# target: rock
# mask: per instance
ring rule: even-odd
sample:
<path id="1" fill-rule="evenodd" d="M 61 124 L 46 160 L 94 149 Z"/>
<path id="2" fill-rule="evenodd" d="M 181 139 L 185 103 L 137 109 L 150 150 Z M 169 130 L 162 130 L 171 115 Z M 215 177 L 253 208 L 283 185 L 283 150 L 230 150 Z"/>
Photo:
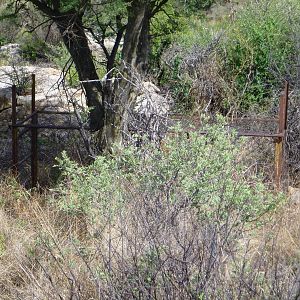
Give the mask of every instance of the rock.
<path id="1" fill-rule="evenodd" d="M 149 140 L 157 142 L 161 140 L 165 133 L 167 124 L 167 116 L 170 106 L 170 102 L 168 98 L 164 96 L 160 93 L 160 89 L 151 82 L 142 82 L 138 87 L 135 92 L 136 94 L 133 93 L 132 97 L 134 105 L 133 108 L 133 114 L 131 114 L 131 119 L 128 126 L 129 131 L 141 135 L 147 136 Z M 138 145 L 140 141 L 136 141 Z"/>
<path id="2" fill-rule="evenodd" d="M 17 62 L 21 60 L 22 52 L 21 48 L 19 44 L 6 44 L 8 45 L 1 46 L 0 49 L 0 55 L 1 55 L 12 61 Z"/>
<path id="3" fill-rule="evenodd" d="M 0 111 L 4 110 L 5 109 L 10 107 L 11 105 L 11 101 L 12 93 L 11 86 L 0 83 Z"/>
<path id="4" fill-rule="evenodd" d="M 162 116 L 166 115 L 169 109 L 169 102 L 166 97 L 162 96 L 160 93 L 160 89 L 152 83 L 150 82 L 143 82 L 140 91 L 139 89 L 139 94 L 136 99 L 136 104 L 133 110 L 137 113 L 142 114 L 148 117 L 152 115 L 161 116 Z"/>
<path id="5" fill-rule="evenodd" d="M 4 99 L 0 103 L 7 103 L 7 99 L 11 104 L 11 84 L 20 82 L 24 84 L 24 86 L 21 90 L 26 90 L 25 95 L 18 95 L 18 103 L 26 107 L 30 107 L 31 95 L 30 96 L 31 88 L 31 74 L 36 74 L 36 103 L 38 108 L 53 107 L 68 109 L 71 105 L 68 101 L 70 96 L 82 105 L 84 105 L 82 98 L 82 93 L 81 89 L 77 89 L 67 88 L 65 91 L 62 87 L 62 81 L 61 71 L 51 67 L 29 66 L 24 66 L 16 68 L 9 66 L 2 66 L 0 68 L 0 96 Z M 2 93 L 1 91 L 2 86 Z"/>
<path id="6" fill-rule="evenodd" d="M 89 46 L 93 54 L 94 55 L 100 58 L 104 58 L 105 56 L 105 55 L 101 46 L 100 45 L 90 32 L 86 31 L 86 35 L 88 40 Z M 104 45 L 110 54 L 115 44 L 115 40 L 112 38 L 106 38 L 104 41 Z M 121 40 L 120 47 L 122 47 L 122 42 Z"/>
<path id="7" fill-rule="evenodd" d="M 289 201 L 291 204 L 298 205 L 300 204 L 300 188 L 296 188 L 290 186 L 289 185 L 288 190 Z"/>

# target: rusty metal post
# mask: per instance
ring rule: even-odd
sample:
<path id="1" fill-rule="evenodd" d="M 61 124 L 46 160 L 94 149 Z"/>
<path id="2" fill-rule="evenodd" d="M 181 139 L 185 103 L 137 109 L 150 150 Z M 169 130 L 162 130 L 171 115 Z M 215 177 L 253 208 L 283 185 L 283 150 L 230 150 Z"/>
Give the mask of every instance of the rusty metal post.
<path id="1" fill-rule="evenodd" d="M 37 144 L 38 131 L 37 127 L 33 127 L 32 129 L 31 127 L 31 187 L 33 188 L 37 186 L 38 176 L 38 142 Z M 35 94 L 35 74 L 32 74 L 32 85 L 31 98 L 32 96 L 31 103 L 31 113 L 34 114 L 31 119 L 31 124 L 35 126 L 39 125 L 38 124 L 38 115 L 39 114 L 35 113 L 36 109 Z"/>
<path id="2" fill-rule="evenodd" d="M 15 175 L 17 175 L 18 169 L 18 128 L 16 127 L 17 119 L 17 100 L 16 89 L 16 85 L 13 85 L 12 88 L 12 134 L 12 168 Z"/>
<path id="3" fill-rule="evenodd" d="M 279 114 L 278 133 L 282 135 L 276 139 L 275 142 L 275 184 L 277 189 L 279 190 L 281 186 L 281 182 L 284 160 L 284 145 L 286 133 L 287 125 L 287 121 L 288 99 L 288 93 L 289 85 L 286 81 L 284 93 L 281 95 L 280 100 Z"/>

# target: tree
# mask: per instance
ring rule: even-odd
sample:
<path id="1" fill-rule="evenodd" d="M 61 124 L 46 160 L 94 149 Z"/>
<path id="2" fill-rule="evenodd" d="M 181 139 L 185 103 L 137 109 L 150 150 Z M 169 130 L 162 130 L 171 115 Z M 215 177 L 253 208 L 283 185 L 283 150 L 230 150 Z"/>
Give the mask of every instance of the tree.
<path id="1" fill-rule="evenodd" d="M 121 39 L 124 37 L 122 56 L 124 62 L 120 70 L 126 74 L 130 74 L 132 68 L 142 73 L 147 69 L 148 59 L 150 51 L 150 22 L 153 17 L 169 0 L 115 0 L 107 1 L 105 5 L 101 0 L 96 0 L 92 2 L 91 0 L 29 0 L 40 12 L 56 23 L 62 37 L 63 41 L 71 56 L 86 94 L 87 104 L 90 109 L 90 126 L 91 130 L 100 131 L 100 143 L 103 148 L 120 138 L 122 128 L 122 120 L 124 112 L 123 104 L 127 101 L 130 93 L 130 87 L 127 82 L 119 82 L 118 87 L 122 92 L 122 97 L 117 88 L 106 82 L 102 83 L 100 82 L 89 46 L 85 30 L 89 30 L 96 38 L 96 35 L 93 28 L 86 26 L 84 17 L 87 11 L 93 11 L 97 20 L 98 26 L 97 30 L 103 32 L 97 39 L 102 47 L 106 56 L 106 67 L 109 79 L 114 75 L 111 71 L 114 66 Z M 99 10 L 106 5 L 116 5 L 121 8 L 115 14 L 113 27 L 111 21 L 107 22 L 102 21 L 99 16 Z M 108 28 L 112 28 L 115 36 L 115 45 L 110 53 L 105 47 L 104 42 Z"/>

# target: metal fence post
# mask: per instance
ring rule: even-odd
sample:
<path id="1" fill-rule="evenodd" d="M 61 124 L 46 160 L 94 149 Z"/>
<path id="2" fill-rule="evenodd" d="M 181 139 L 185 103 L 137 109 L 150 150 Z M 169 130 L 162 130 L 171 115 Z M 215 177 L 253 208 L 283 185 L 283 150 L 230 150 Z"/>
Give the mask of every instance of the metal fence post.
<path id="1" fill-rule="evenodd" d="M 35 91 L 35 74 L 32 74 L 32 89 L 31 98 L 32 96 L 31 103 L 31 112 L 33 115 L 31 119 L 31 123 L 33 126 L 31 129 L 31 187 L 33 188 L 37 186 L 38 176 L 38 142 L 37 144 L 38 130 L 37 126 L 38 124 L 38 116 L 36 112 Z"/>
<path id="2" fill-rule="evenodd" d="M 279 114 L 278 133 L 282 135 L 276 139 L 275 142 L 275 184 L 277 189 L 279 190 L 281 186 L 281 183 L 284 160 L 284 144 L 286 135 L 287 123 L 288 100 L 288 95 L 289 85 L 287 81 L 285 84 L 285 88 L 284 92 L 281 96 L 280 99 Z"/>
<path id="3" fill-rule="evenodd" d="M 12 167 L 14 174 L 17 175 L 18 169 L 18 129 L 16 125 L 17 121 L 17 100 L 16 89 L 16 85 L 13 85 L 12 88 L 12 165 L 13 163 Z"/>

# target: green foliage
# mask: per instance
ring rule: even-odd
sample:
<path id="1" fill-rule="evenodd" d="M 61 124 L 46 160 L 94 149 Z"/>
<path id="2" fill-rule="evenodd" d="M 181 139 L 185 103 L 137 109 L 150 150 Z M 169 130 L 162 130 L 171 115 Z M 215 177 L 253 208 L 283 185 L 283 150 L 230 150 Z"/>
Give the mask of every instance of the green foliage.
<path id="1" fill-rule="evenodd" d="M 47 6 L 53 8 L 53 9 L 57 9 L 61 12 L 63 13 L 64 12 L 76 11 L 80 9 L 86 1 L 78 0 L 61 0 L 57 1 L 53 0 L 46 0 L 48 1 L 44 1 Z"/>
<path id="2" fill-rule="evenodd" d="M 100 37 L 103 37 L 103 33 L 105 36 L 105 38 L 114 37 L 116 32 L 119 28 L 118 27 L 126 24 L 127 20 L 127 8 L 126 1 L 122 0 L 112 0 L 114 1 L 101 2 L 101 5 L 97 5 L 97 1 L 94 2 L 94 5 L 91 5 L 87 10 L 84 17 L 84 21 L 87 27 L 93 28 L 94 33 Z"/>
<path id="3" fill-rule="evenodd" d="M 18 16 L 14 14 L 13 15 L 14 9 L 11 3 L 6 3 L 6 2 L 1 6 L 0 7 L 0 46 L 10 43 L 14 41 L 16 35 L 20 28 L 19 21 L 19 16 Z"/>
<path id="4" fill-rule="evenodd" d="M 181 72 L 180 66 L 182 59 L 180 56 L 176 56 L 173 60 L 168 67 L 164 67 L 163 75 L 160 79 L 160 84 L 169 86 L 168 88 L 171 93 L 173 99 L 175 99 L 175 110 L 184 113 L 192 110 L 194 103 L 194 99 L 190 93 L 190 91 L 192 84 L 191 79 L 185 74 Z"/>
<path id="5" fill-rule="evenodd" d="M 199 50 L 204 49 L 211 43 L 213 39 L 220 29 L 219 25 L 208 26 L 207 21 L 202 17 L 190 16 L 181 18 L 180 29 L 176 33 L 172 35 L 172 46 L 163 53 L 161 66 L 162 70 L 162 74 L 159 79 L 161 84 L 167 87 L 171 92 L 172 96 L 175 101 L 175 109 L 183 113 L 191 111 L 194 109 L 197 101 L 196 96 L 192 92 L 194 86 L 194 82 L 198 76 L 197 66 L 195 65 L 192 72 L 187 72 L 183 67 L 185 60 L 190 57 L 194 58 L 200 55 Z"/>
<path id="6" fill-rule="evenodd" d="M 199 11 L 201 11 L 209 9 L 211 6 L 215 1 L 216 0 L 194 0 L 184 1 L 180 0 L 178 1 L 184 9 L 187 15 L 196 14 L 194 13 L 199 13 Z"/>
<path id="7" fill-rule="evenodd" d="M 64 155 L 59 161 L 59 165 L 63 172 L 63 179 L 59 187 L 61 196 L 55 200 L 61 209 L 69 212 L 78 213 L 107 215 L 112 214 L 121 207 L 133 197 L 141 197 L 145 199 L 157 199 L 158 203 L 173 203 L 177 205 L 184 203 L 197 211 L 199 219 L 223 224 L 229 218 L 234 216 L 237 223 L 246 223 L 257 219 L 260 215 L 273 208 L 276 203 L 277 199 L 267 191 L 260 179 L 249 175 L 240 159 L 241 144 L 237 144 L 235 133 L 226 130 L 224 121 L 220 119 L 218 124 L 206 126 L 207 135 L 200 135 L 196 132 L 191 133 L 187 140 L 185 133 L 179 128 L 176 129 L 176 134 L 167 140 L 163 151 L 150 144 L 145 149 L 127 148 L 117 153 L 112 157 L 98 157 L 92 165 L 85 167 L 80 167 Z"/>
<path id="8" fill-rule="evenodd" d="M 16 41 L 20 44 L 22 52 L 22 55 L 24 59 L 34 62 L 38 60 L 39 59 L 46 59 L 46 54 L 48 50 L 48 47 L 46 43 L 34 34 L 26 32 L 23 30 L 21 30 L 16 38 Z"/>
<path id="9" fill-rule="evenodd" d="M 289 1 L 285 2 L 274 0 L 251 3 L 238 13 L 236 20 L 229 29 L 221 47 L 223 51 L 222 55 L 224 58 L 224 70 L 228 81 L 234 82 L 241 98 L 241 106 L 244 110 L 250 108 L 253 104 L 264 105 L 266 98 L 270 96 L 272 89 L 282 83 L 282 77 L 285 77 L 290 72 L 291 62 L 295 60 L 297 42 L 292 35 L 295 30 L 299 29 L 300 11 L 300 7 L 298 1 Z"/>
<path id="10" fill-rule="evenodd" d="M 65 71 L 67 71 L 66 74 L 66 79 L 68 83 L 71 87 L 75 87 L 78 86 L 79 82 L 79 77 L 75 67 L 74 64 L 70 64 L 71 60 L 70 61 L 71 56 L 66 48 L 63 43 L 62 43 L 55 46 L 51 46 L 49 51 L 47 55 L 49 60 L 53 62 L 56 66 Z"/>
<path id="11" fill-rule="evenodd" d="M 70 11 L 79 10 L 81 8 L 83 1 L 81 0 L 61 0 L 60 3 L 60 11 L 62 12 L 66 12 Z M 52 2 L 54 1 L 49 1 Z"/>
<path id="12" fill-rule="evenodd" d="M 96 204 L 95 209 L 101 210 L 101 212 L 109 214 L 113 212 L 115 208 L 114 205 L 118 205 L 121 201 L 117 184 L 117 178 L 123 174 L 118 172 L 116 161 L 102 157 L 98 157 L 93 164 L 87 167 L 80 167 L 66 156 L 64 152 L 61 159 L 58 159 L 59 166 L 62 170 L 62 175 L 65 179 L 64 183 L 61 184 L 60 189 L 63 195 L 58 203 L 61 209 L 70 213 L 84 213 L 88 214 L 93 213 L 92 205 Z M 68 182 L 69 188 L 65 189 L 65 182 Z M 118 203 L 113 201 L 118 198 Z"/>
<path id="13" fill-rule="evenodd" d="M 199 86 L 198 79 L 204 76 L 197 72 L 203 72 L 201 65 L 210 64 L 215 64 L 215 69 L 219 70 L 218 74 L 212 74 L 218 78 L 207 78 L 207 85 L 216 81 L 221 83 L 222 99 L 216 99 L 221 102 L 220 109 L 227 110 L 233 105 L 244 111 L 257 107 L 264 108 L 275 91 L 282 87 L 283 80 L 287 77 L 296 78 L 296 62 L 299 54 L 300 6 L 299 1 L 291 0 L 284 2 L 277 0 L 264 0 L 259 2 L 248 2 L 237 8 L 233 19 L 226 15 L 219 19 L 211 20 L 195 16 L 189 17 L 183 30 L 175 36 L 172 47 L 179 50 L 167 57 L 165 66 L 166 72 L 165 83 L 172 82 L 174 78 L 170 75 L 174 68 L 179 71 L 180 78 L 189 78 L 194 86 Z M 182 63 L 175 65 L 179 60 L 187 61 L 198 57 L 198 65 L 194 65 L 194 72 L 183 70 Z M 180 91 L 182 84 L 182 80 L 173 83 Z M 214 49 L 211 46 L 218 35 L 220 39 Z M 192 94 L 187 94 L 186 98 L 193 102 Z M 201 59 L 201 52 L 206 53 Z"/>
<path id="14" fill-rule="evenodd" d="M 164 50 L 171 44 L 174 39 L 174 34 L 180 32 L 184 26 L 184 20 L 178 11 L 178 9 L 175 5 L 174 1 L 169 1 L 165 6 L 163 11 L 158 12 L 153 18 L 151 24 L 151 49 L 150 60 L 152 68 L 159 68 L 160 62 L 160 58 Z"/>

